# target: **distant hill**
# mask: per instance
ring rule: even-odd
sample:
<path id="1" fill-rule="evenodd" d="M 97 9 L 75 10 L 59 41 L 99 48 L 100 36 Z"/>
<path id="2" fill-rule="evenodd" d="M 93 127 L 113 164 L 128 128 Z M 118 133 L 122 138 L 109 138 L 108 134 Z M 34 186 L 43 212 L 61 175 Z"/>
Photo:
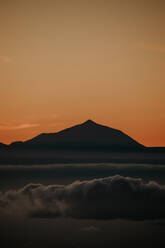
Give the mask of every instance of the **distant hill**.
<path id="1" fill-rule="evenodd" d="M 8 164 L 49 163 L 72 162 L 106 162 L 110 161 L 115 162 L 127 162 L 136 161 L 140 162 L 153 161 L 162 162 L 162 155 L 165 151 L 164 148 L 147 148 L 130 137 L 126 134 L 119 130 L 98 124 L 90 119 L 85 122 L 55 133 L 44 133 L 24 142 L 15 142 L 9 145 L 0 144 L 0 164 Z M 161 156 L 158 155 L 160 151 Z M 163 162 L 165 160 L 163 155 Z M 155 153 L 156 155 L 156 161 L 155 158 Z"/>
<path id="2" fill-rule="evenodd" d="M 101 125 L 91 120 L 87 120 L 87 121 L 83 123 L 66 129 L 56 133 L 51 133 L 41 134 L 37 136 L 32 139 L 25 142 L 16 142 L 12 143 L 9 147 L 15 148 L 32 149 L 49 149 L 72 150 L 74 149 L 79 150 L 121 150 L 135 150 L 144 148 L 144 146 L 140 144 L 122 132 L 116 129 Z"/>

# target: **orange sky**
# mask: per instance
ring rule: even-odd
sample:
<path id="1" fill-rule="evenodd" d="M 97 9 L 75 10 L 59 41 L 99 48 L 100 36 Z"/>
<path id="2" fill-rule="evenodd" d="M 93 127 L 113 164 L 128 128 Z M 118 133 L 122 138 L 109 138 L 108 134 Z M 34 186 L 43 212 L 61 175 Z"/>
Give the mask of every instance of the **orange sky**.
<path id="1" fill-rule="evenodd" d="M 160 0 L 154 1 L 142 0 L 127 1 L 93 0 L 59 0 L 55 1 L 47 0 L 43 1 L 31 0 L 5 0 L 0 2 L 0 102 L 0 142 L 9 143 L 16 140 L 26 140 L 42 132 L 54 132 L 86 120 L 90 118 L 100 123 L 122 130 L 138 141 L 149 146 L 165 146 L 165 59 L 165 2 Z"/>

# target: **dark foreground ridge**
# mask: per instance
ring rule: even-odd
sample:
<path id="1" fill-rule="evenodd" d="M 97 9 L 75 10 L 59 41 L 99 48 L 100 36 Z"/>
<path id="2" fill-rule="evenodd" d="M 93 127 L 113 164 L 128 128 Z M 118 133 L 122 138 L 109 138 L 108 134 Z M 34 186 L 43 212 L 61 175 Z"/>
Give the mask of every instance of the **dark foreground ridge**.
<path id="1" fill-rule="evenodd" d="M 149 162 L 164 163 L 165 159 L 165 148 L 147 148 L 130 137 L 126 134 L 119 130 L 98 124 L 90 119 L 85 122 L 66 129 L 56 133 L 44 133 L 24 142 L 15 142 L 9 145 L 0 144 L 0 164 L 38 164 L 42 163 L 46 164 L 49 163 L 82 162 Z M 162 154 L 164 158 L 162 159 Z"/>

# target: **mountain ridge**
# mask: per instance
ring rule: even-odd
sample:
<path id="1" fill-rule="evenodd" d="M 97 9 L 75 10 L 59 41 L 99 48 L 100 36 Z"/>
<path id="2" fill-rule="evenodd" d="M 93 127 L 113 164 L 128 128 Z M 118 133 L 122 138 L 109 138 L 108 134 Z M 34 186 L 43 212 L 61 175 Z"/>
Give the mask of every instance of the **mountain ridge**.
<path id="1" fill-rule="evenodd" d="M 55 133 L 42 133 L 35 137 L 24 142 L 20 141 L 14 142 L 9 145 L 4 145 L 0 142 L 0 165 L 17 165 L 46 164 L 69 163 L 135 163 L 165 164 L 165 148 L 149 148 L 142 145 L 120 130 L 101 125 L 91 120 L 87 120 L 87 121 L 65 129 Z"/>
<path id="2" fill-rule="evenodd" d="M 67 150 L 74 149 L 80 149 L 113 150 L 117 150 L 130 149 L 128 150 L 137 149 L 141 149 L 145 147 L 141 144 L 123 132 L 117 129 L 112 128 L 104 125 L 99 124 L 89 119 L 84 122 L 70 127 L 55 133 L 42 133 L 26 141 L 22 142 L 13 142 L 7 147 L 12 148 L 33 148 L 44 149 L 63 149 Z"/>

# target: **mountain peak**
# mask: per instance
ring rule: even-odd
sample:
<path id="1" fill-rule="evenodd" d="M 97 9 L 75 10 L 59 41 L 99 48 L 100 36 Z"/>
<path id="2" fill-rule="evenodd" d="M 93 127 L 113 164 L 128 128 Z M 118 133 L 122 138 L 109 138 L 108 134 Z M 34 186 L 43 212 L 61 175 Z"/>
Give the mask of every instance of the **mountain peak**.
<path id="1" fill-rule="evenodd" d="M 81 124 L 85 125 L 83 124 L 88 125 L 96 125 L 97 123 L 90 119 L 89 119 L 83 123 Z"/>
<path id="2" fill-rule="evenodd" d="M 88 118 L 85 122 L 60 131 L 56 133 L 50 133 L 42 135 L 37 136 L 32 139 L 22 143 L 16 143 L 10 146 L 11 147 L 31 149 L 31 150 L 36 149 L 41 150 L 45 149 L 46 150 L 50 149 L 59 150 L 80 150 L 85 151 L 83 150 L 102 151 L 122 151 L 135 150 L 144 147 L 130 137 L 119 130 L 102 125 L 99 124 Z"/>

